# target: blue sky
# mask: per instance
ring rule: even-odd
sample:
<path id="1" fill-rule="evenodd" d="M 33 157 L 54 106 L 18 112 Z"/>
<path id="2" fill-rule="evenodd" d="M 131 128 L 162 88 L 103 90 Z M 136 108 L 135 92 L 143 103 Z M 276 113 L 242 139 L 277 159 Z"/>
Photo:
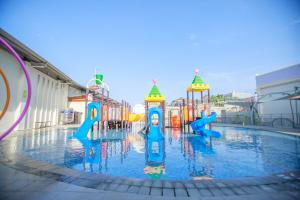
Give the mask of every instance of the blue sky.
<path id="1" fill-rule="evenodd" d="M 0 0 L 0 27 L 7 31 L 78 82 L 84 85 L 93 75 L 95 67 L 105 75 L 104 81 L 110 85 L 112 98 L 125 99 L 132 103 L 142 102 L 144 97 L 150 90 L 153 79 L 159 80 L 157 84 L 168 101 L 185 95 L 185 89 L 192 80 L 194 75 L 194 69 L 198 68 L 204 81 L 210 84 L 212 94 L 227 93 L 231 91 L 255 92 L 255 74 L 259 74 L 294 64 L 300 63 L 300 1 L 262 0 L 192 1 L 124 0 L 90 1 L 68 0 L 60 1 Z"/>

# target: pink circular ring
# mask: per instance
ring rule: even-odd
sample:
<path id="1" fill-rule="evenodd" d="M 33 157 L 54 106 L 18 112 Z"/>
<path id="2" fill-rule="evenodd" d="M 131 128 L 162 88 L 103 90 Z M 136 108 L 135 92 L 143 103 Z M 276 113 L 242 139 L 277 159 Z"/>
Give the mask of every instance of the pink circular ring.
<path id="1" fill-rule="evenodd" d="M 14 57 L 17 60 L 21 67 L 24 73 L 26 78 L 27 84 L 28 93 L 26 103 L 24 108 L 22 112 L 15 122 L 5 131 L 3 133 L 0 137 L 0 141 L 2 140 L 12 132 L 15 127 L 19 124 L 26 114 L 28 110 L 30 104 L 32 92 L 31 89 L 31 81 L 30 76 L 25 64 L 18 54 L 4 39 L 0 37 L 0 44 L 1 44 L 6 47 L 6 48 Z"/>

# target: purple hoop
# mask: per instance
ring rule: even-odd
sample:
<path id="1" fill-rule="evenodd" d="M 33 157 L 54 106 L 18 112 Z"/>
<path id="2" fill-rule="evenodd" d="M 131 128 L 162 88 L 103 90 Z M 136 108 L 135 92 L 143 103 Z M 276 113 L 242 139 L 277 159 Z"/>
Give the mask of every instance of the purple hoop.
<path id="1" fill-rule="evenodd" d="M 19 124 L 26 114 L 30 104 L 32 92 L 31 89 L 31 81 L 30 76 L 25 64 L 18 54 L 4 39 L 0 37 L 0 44 L 1 44 L 7 48 L 7 49 L 14 57 L 18 62 L 20 65 L 25 75 L 27 82 L 28 93 L 26 103 L 24 108 L 22 112 L 18 118 L 13 124 L 12 126 L 5 131 L 4 132 L 0 137 L 0 141 L 4 139 L 5 137 L 9 135 L 12 130 Z"/>

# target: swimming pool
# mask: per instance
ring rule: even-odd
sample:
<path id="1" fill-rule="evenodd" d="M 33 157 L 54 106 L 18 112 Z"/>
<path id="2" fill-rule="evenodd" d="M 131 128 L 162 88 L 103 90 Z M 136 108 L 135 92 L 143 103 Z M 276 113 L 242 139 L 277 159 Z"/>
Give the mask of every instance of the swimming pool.
<path id="1" fill-rule="evenodd" d="M 164 134 L 165 138 L 163 142 L 149 141 L 142 136 L 138 131 L 141 125 L 137 124 L 130 131 L 115 131 L 111 130 L 90 134 L 89 140 L 79 140 L 71 136 L 77 129 L 54 129 L 25 134 L 17 137 L 11 141 L 15 147 L 12 151 L 31 157 L 31 158 L 82 171 L 104 174 L 114 176 L 119 176 L 135 178 L 179 180 L 202 179 L 228 179 L 253 176 L 265 176 L 277 173 L 296 170 L 300 170 L 300 137 L 273 132 L 249 129 L 228 127 L 213 127 L 214 130 L 219 131 L 223 136 L 219 139 L 208 139 L 204 140 L 200 136 L 182 133 L 180 129 L 166 129 Z M 146 147 L 151 142 L 152 150 Z"/>

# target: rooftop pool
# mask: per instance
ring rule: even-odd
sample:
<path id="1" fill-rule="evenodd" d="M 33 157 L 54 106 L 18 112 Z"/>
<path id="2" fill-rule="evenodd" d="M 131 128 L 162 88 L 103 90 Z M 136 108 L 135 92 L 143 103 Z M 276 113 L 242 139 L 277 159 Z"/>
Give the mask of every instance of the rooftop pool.
<path id="1" fill-rule="evenodd" d="M 41 130 L 20 135 L 9 141 L 13 147 L 13 151 L 19 154 L 25 155 L 34 159 L 82 171 L 109 175 L 133 178 L 177 180 L 206 179 L 228 179 L 244 177 L 263 176 L 290 171 L 300 170 L 300 139 L 299 137 L 273 132 L 249 129 L 228 127 L 213 127 L 213 130 L 219 131 L 222 135 L 220 139 L 210 138 L 204 139 L 200 136 L 192 134 L 184 133 L 179 129 L 166 129 L 164 133 L 165 138 L 162 142 L 152 141 L 148 141 L 143 135 L 137 132 L 141 129 L 141 124 L 135 124 L 131 130 L 116 131 L 112 130 L 99 132 L 89 133 L 89 138 L 84 140 L 72 137 L 74 132 L 78 129 L 71 128 L 69 129 L 57 129 Z M 151 144 L 151 148 L 149 149 L 147 144 Z"/>

